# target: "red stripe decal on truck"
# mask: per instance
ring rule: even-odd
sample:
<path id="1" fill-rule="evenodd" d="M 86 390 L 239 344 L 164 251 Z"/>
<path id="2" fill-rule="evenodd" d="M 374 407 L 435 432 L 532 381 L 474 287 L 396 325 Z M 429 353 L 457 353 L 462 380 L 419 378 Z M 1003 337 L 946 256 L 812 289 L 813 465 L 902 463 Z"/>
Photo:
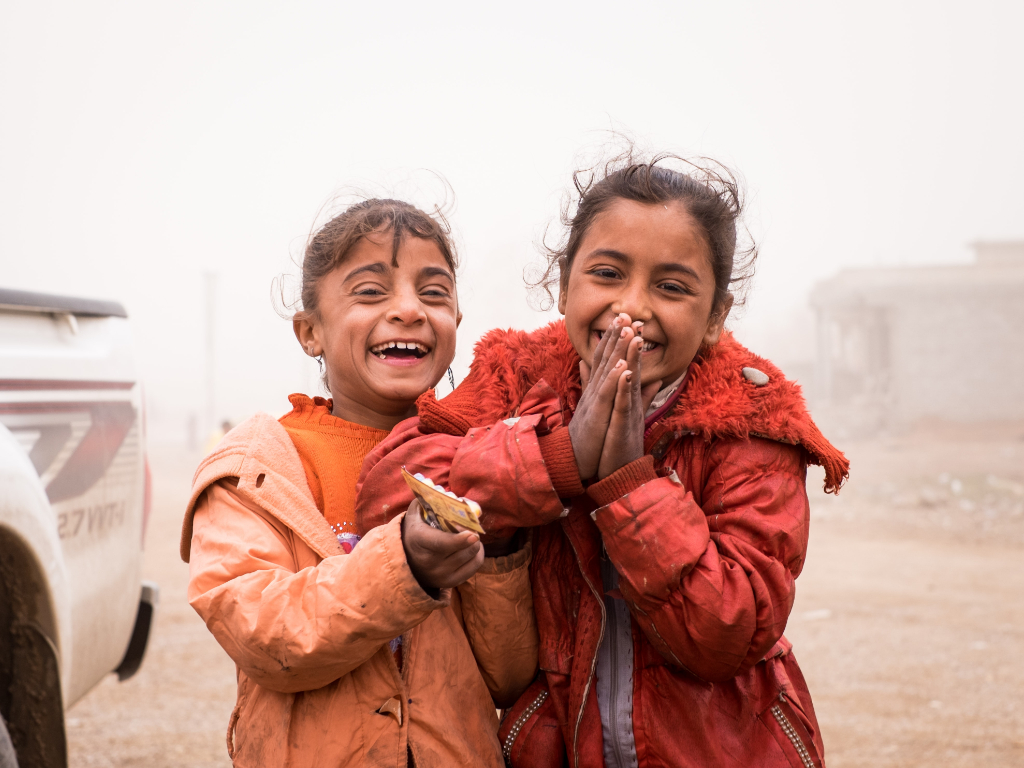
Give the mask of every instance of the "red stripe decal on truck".
<path id="1" fill-rule="evenodd" d="M 128 402 L 112 402 L 92 405 L 90 409 L 92 424 L 70 457 L 46 488 L 47 497 L 54 503 L 81 495 L 99 480 L 113 461 L 128 432 L 134 423 L 136 415 L 134 406 Z"/>
<path id="2" fill-rule="evenodd" d="M 128 390 L 135 386 L 135 382 L 84 380 L 53 380 L 31 379 L 0 379 L 0 391 L 49 390 Z"/>

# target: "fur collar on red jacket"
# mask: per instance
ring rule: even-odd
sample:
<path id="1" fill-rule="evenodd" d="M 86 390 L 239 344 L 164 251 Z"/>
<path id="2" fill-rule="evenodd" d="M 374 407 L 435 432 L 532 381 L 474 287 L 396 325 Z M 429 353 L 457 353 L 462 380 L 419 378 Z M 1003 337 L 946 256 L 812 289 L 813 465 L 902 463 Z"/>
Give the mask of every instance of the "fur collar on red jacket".
<path id="1" fill-rule="evenodd" d="M 716 345 L 706 349 L 691 363 L 684 390 L 675 406 L 663 419 L 664 426 L 679 433 L 693 433 L 709 440 L 717 437 L 745 439 L 753 435 L 804 447 L 808 453 L 810 462 L 825 467 L 825 491 L 836 493 L 849 474 L 849 460 L 826 440 L 809 416 L 799 385 L 785 379 L 781 371 L 767 360 L 752 354 L 727 331 Z M 570 416 L 580 398 L 579 359 L 560 320 L 533 332 L 493 329 L 477 343 L 469 376 L 453 393 L 437 402 L 431 390 L 420 398 L 417 404 L 421 422 L 429 430 L 463 434 L 471 427 L 486 425 L 515 414 L 526 393 L 543 378 L 557 393 L 565 416 Z M 766 385 L 758 386 L 744 376 L 743 368 L 753 368 L 769 377 Z"/>

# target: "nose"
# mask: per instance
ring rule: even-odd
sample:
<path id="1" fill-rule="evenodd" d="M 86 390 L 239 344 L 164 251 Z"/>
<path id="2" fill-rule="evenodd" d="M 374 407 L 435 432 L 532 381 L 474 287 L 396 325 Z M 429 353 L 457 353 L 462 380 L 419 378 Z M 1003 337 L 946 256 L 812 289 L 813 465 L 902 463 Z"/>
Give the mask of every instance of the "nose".
<path id="1" fill-rule="evenodd" d="M 622 288 L 612 305 L 613 314 L 625 313 L 634 321 L 647 322 L 652 317 L 649 287 L 646 282 L 632 278 Z"/>
<path id="2" fill-rule="evenodd" d="M 417 291 L 414 286 L 399 286 L 393 295 L 387 309 L 386 316 L 387 321 L 409 326 L 417 325 L 426 321 L 426 313 Z"/>

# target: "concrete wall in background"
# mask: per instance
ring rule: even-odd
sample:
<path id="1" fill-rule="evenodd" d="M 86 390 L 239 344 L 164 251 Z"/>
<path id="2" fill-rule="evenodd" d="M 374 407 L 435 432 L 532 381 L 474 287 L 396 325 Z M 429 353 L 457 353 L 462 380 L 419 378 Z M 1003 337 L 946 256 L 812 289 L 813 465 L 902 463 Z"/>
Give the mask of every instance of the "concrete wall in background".
<path id="1" fill-rule="evenodd" d="M 973 265 L 847 270 L 815 287 L 810 301 L 817 314 L 818 342 L 814 391 L 816 406 L 863 430 L 905 426 L 928 417 L 964 422 L 1024 419 L 1024 242 L 976 243 Z"/>

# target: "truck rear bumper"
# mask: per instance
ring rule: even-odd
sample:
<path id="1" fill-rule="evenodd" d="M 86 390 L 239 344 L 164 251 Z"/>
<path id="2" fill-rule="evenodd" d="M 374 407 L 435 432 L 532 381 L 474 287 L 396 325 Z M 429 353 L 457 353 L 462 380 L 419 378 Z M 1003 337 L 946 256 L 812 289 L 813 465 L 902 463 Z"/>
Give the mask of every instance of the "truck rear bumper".
<path id="1" fill-rule="evenodd" d="M 119 681 L 124 681 L 133 676 L 141 666 L 147 647 L 152 625 L 155 609 L 159 599 L 159 587 L 155 582 L 143 581 L 138 611 L 131 637 L 125 655 L 116 669 Z"/>

